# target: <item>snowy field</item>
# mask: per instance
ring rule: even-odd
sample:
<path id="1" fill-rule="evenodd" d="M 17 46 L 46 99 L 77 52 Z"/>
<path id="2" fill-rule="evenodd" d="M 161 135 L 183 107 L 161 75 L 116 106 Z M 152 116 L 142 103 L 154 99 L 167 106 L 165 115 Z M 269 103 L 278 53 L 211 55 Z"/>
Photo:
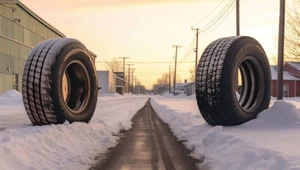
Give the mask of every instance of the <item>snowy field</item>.
<path id="1" fill-rule="evenodd" d="M 269 109 L 264 111 L 258 115 L 258 118 L 242 125 L 231 127 L 223 127 L 219 126 L 213 127 L 207 124 L 202 117 L 197 106 L 195 96 L 191 96 L 187 97 L 183 95 L 178 97 L 168 96 L 159 97 L 159 96 L 154 97 L 151 103 L 155 110 L 163 121 L 169 124 L 171 129 L 178 139 L 184 141 L 185 146 L 192 150 L 192 156 L 199 159 L 204 159 L 204 164 L 214 170 L 300 170 L 300 109 L 300 98 L 284 99 L 284 101 L 275 101 L 273 98 Z"/>
<path id="2" fill-rule="evenodd" d="M 185 146 L 192 150 L 192 156 L 204 160 L 204 164 L 213 170 L 300 170 L 300 109 L 300 98 L 287 99 L 279 102 L 272 100 L 271 104 L 269 109 L 259 114 L 258 118 L 242 125 L 233 127 L 213 127 L 206 124 L 198 110 L 195 97 L 182 95 L 177 97 L 169 96 L 152 96 L 151 103 L 158 114 L 170 127 L 179 140 L 184 141 Z M 45 169 L 58 170 L 65 169 L 84 170 L 96 163 L 95 158 L 106 152 L 108 148 L 115 147 L 119 139 L 118 133 L 123 130 L 131 129 L 131 119 L 137 111 L 143 107 L 149 96 L 130 96 L 108 95 L 99 97 L 97 107 L 93 118 L 89 124 L 79 123 L 44 126 L 32 126 L 25 112 L 20 92 L 15 91 L 8 91 L 0 95 L 0 169 L 11 170 L 34 170 Z"/>

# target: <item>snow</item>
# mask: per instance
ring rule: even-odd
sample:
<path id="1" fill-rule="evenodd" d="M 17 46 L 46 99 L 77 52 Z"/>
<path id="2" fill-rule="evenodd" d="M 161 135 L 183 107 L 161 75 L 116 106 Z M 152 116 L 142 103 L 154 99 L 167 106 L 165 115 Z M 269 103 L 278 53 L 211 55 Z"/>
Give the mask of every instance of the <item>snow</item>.
<path id="1" fill-rule="evenodd" d="M 300 71 L 300 63 L 298 62 L 286 62 L 291 65 L 295 68 Z"/>
<path id="2" fill-rule="evenodd" d="M 21 93 L 15 90 L 10 90 L 5 92 L 0 95 L 0 105 L 10 105 L 21 104 L 22 102 L 22 97 Z"/>
<path id="3" fill-rule="evenodd" d="M 299 98 L 291 98 L 284 101 L 271 101 L 270 108 L 258 114 L 258 118 L 241 125 L 232 127 L 226 127 L 218 126 L 214 127 L 207 124 L 202 117 L 198 109 L 196 101 L 190 97 L 172 98 L 164 96 L 160 97 L 157 96 L 152 98 L 151 103 L 159 116 L 164 122 L 168 123 L 172 131 L 179 140 L 184 141 L 184 145 L 192 151 L 192 156 L 199 159 L 204 159 L 204 166 L 208 166 L 211 170 L 222 170 L 226 169 L 235 170 L 253 169 L 274 170 L 300 170 L 300 150 L 298 149 L 300 137 L 300 110 L 296 109 L 300 107 L 300 102 Z"/>
<path id="4" fill-rule="evenodd" d="M 141 96 L 115 97 L 119 95 L 108 95 L 98 98 L 98 104 L 92 120 L 89 124 L 81 123 L 66 124 L 60 125 L 38 126 L 32 126 L 26 114 L 22 101 L 21 94 L 16 91 L 8 91 L 0 95 L 0 169 L 10 170 L 19 169 L 25 170 L 44 169 L 75 169 L 81 170 L 88 169 L 96 162 L 95 157 L 105 153 L 110 148 L 116 146 L 119 137 L 116 135 L 121 131 L 130 129 L 132 125 L 131 119 L 139 109 L 144 106 L 149 97 Z"/>
<path id="5" fill-rule="evenodd" d="M 195 95 L 190 96 L 182 95 L 174 96 L 169 93 L 162 96 L 151 96 L 151 103 L 154 109 L 162 120 L 169 124 L 170 128 L 179 141 L 184 141 L 185 146 L 191 150 L 191 156 L 204 161 L 202 165 L 212 170 L 252 170 L 256 169 L 269 170 L 300 170 L 300 151 L 299 147 L 300 135 L 300 98 L 286 98 L 282 101 L 277 101 L 272 98 L 270 108 L 260 113 L 256 119 L 238 126 L 227 127 L 217 126 L 213 127 L 207 124 L 202 117 L 197 106 Z M 115 147 L 120 137 L 120 132 L 131 128 L 132 124 L 131 119 L 145 104 L 150 96 L 137 95 L 132 94 L 123 96 L 115 94 L 104 94 L 99 96 L 96 110 L 90 124 L 80 123 L 43 126 L 32 126 L 25 112 L 20 92 L 11 90 L 0 95 L 0 169 L 20 169 L 24 170 L 43 169 L 88 169 L 98 161 L 94 158 L 102 159 L 109 148 Z"/>
<path id="6" fill-rule="evenodd" d="M 300 79 L 293 76 L 287 71 L 283 71 L 283 80 L 298 80 Z M 277 73 L 278 75 L 277 70 L 277 66 L 273 66 L 275 65 L 271 66 L 270 65 L 271 71 L 271 76 L 272 80 L 277 80 Z"/>

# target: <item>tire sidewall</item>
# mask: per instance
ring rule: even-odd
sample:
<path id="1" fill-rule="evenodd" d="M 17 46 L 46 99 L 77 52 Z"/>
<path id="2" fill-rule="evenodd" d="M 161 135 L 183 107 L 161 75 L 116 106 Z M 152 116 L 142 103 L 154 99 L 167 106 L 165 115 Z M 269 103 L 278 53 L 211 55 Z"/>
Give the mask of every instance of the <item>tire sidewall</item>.
<path id="1" fill-rule="evenodd" d="M 58 100 L 53 100 L 54 107 L 54 111 L 61 113 L 58 115 L 63 115 L 64 118 L 70 122 L 79 121 L 85 122 L 89 122 L 93 115 L 97 101 L 97 78 L 96 73 L 93 62 L 92 62 L 88 53 L 85 47 L 79 43 L 76 42 L 68 44 L 65 48 L 63 48 L 57 57 L 55 62 L 54 67 L 52 67 L 52 81 L 51 85 L 53 90 L 53 98 Z M 67 105 L 63 98 L 62 87 L 62 80 L 64 73 L 66 69 L 73 60 L 77 60 L 81 62 L 87 71 L 90 81 L 89 89 L 90 91 L 90 95 L 87 101 L 87 105 L 83 110 L 78 113 L 74 113 Z"/>
<path id="2" fill-rule="evenodd" d="M 227 52 L 226 58 L 224 62 L 222 70 L 220 83 L 221 95 L 221 99 L 223 107 L 225 112 L 228 112 L 229 119 L 234 120 L 234 122 L 239 122 L 239 124 L 243 123 L 251 119 L 256 118 L 257 114 L 267 108 L 270 101 L 271 89 L 268 87 L 271 87 L 271 76 L 269 64 L 268 60 L 264 51 L 259 43 L 255 40 L 251 38 L 247 37 L 243 40 L 237 42 L 239 43 L 233 43 L 231 47 Z M 264 78 L 263 77 L 264 82 L 262 84 L 264 88 L 263 94 L 257 94 L 262 96 L 260 102 L 255 103 L 259 105 L 255 109 L 250 112 L 244 111 L 239 104 L 236 98 L 235 85 L 235 79 L 238 68 L 240 64 L 246 56 L 251 56 L 258 62 L 260 66 L 259 66 L 262 70 Z"/>

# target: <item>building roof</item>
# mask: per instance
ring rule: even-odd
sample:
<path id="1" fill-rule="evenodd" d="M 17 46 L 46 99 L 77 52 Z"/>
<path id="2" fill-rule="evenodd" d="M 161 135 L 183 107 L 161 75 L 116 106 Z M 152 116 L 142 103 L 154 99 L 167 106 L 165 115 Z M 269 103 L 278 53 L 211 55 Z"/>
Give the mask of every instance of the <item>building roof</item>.
<path id="1" fill-rule="evenodd" d="M 31 16 L 40 22 L 48 28 L 63 38 L 67 37 L 61 32 L 53 26 L 47 22 L 31 10 L 25 5 L 20 1 L 18 0 L 0 0 L 0 4 L 16 4 L 29 14 Z M 96 58 L 97 56 L 96 54 L 89 50 L 88 51 L 91 57 Z"/>
<path id="2" fill-rule="evenodd" d="M 100 74 L 106 73 L 109 74 L 113 74 L 117 77 L 115 78 L 118 79 L 127 83 L 128 83 L 128 81 L 123 79 L 123 78 L 119 76 L 115 73 L 110 71 L 111 70 L 97 70 L 97 74 L 101 73 Z"/>
<path id="3" fill-rule="evenodd" d="M 300 79 L 293 76 L 288 72 L 287 71 L 283 71 L 283 80 L 300 80 Z M 271 72 L 272 81 L 273 80 L 277 80 L 277 66 L 273 65 L 270 66 Z"/>
<path id="4" fill-rule="evenodd" d="M 300 62 L 285 62 L 290 65 L 299 71 L 300 71 Z"/>
<path id="5" fill-rule="evenodd" d="M 118 76 L 116 76 L 116 78 L 127 83 L 128 83 L 128 81 L 123 79 L 124 78 L 122 78 Z"/>
<path id="6" fill-rule="evenodd" d="M 176 87 L 183 87 L 187 85 L 189 83 L 176 83 Z"/>
<path id="7" fill-rule="evenodd" d="M 189 85 L 195 84 L 195 82 L 188 82 L 186 83 L 176 83 L 176 87 L 185 87 Z"/>
<path id="8" fill-rule="evenodd" d="M 0 0 L 0 4 L 16 4 L 24 10 L 30 15 L 36 19 L 44 25 L 53 31 L 57 34 L 62 37 L 67 37 L 64 34 L 54 27 L 39 16 L 35 13 L 32 11 L 21 2 L 18 0 Z"/>

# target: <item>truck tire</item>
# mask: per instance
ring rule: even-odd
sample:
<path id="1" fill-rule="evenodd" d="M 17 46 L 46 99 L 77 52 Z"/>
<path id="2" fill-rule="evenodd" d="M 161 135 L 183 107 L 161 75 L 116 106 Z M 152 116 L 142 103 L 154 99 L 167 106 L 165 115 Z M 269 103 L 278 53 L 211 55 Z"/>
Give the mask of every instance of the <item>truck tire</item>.
<path id="1" fill-rule="evenodd" d="M 37 45 L 30 53 L 25 65 L 22 81 L 22 93 L 24 106 L 28 116 L 33 125 L 63 124 L 66 120 L 70 122 L 78 121 L 83 122 L 89 122 L 93 115 L 97 102 L 98 91 L 97 78 L 95 68 L 88 51 L 82 43 L 74 39 L 66 38 L 61 38 L 44 41 Z"/>
<path id="2" fill-rule="evenodd" d="M 268 59 L 261 45 L 254 38 L 242 36 L 222 38 L 210 43 L 203 53 L 198 64 L 196 76 L 196 96 L 198 107 L 203 117 L 209 125 L 222 125 L 227 126 L 238 125 L 250 120 L 256 118 L 259 113 L 269 107 L 271 92 L 271 74 Z M 241 87 L 237 98 L 237 94 L 238 72 L 241 76 Z"/>

